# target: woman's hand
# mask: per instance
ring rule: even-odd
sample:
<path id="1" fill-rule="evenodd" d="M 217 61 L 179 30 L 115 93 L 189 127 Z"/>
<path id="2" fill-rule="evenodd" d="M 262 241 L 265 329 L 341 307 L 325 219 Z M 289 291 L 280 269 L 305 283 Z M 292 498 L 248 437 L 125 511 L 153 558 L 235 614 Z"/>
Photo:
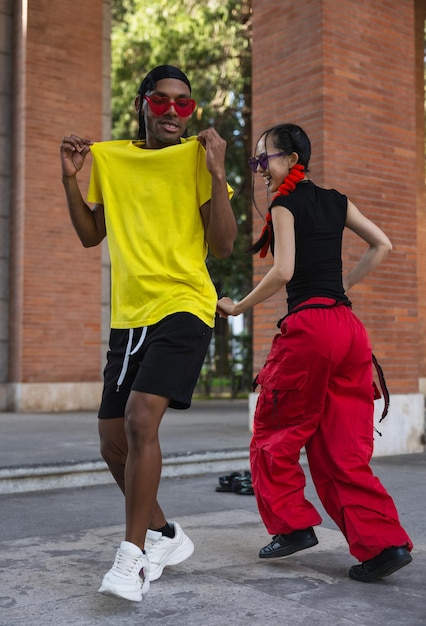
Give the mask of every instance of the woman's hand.
<path id="1" fill-rule="evenodd" d="M 220 317 L 227 318 L 229 315 L 234 316 L 239 315 L 239 312 L 236 311 L 237 304 L 233 300 L 228 297 L 224 297 L 218 300 L 217 307 L 217 312 Z"/>

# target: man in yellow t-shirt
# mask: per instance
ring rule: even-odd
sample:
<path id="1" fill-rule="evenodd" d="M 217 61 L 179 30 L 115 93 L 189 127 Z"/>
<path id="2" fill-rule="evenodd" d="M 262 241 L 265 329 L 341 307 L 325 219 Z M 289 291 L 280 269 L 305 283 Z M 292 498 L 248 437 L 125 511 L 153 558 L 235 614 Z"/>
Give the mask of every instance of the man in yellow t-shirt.
<path id="1" fill-rule="evenodd" d="M 107 236 L 111 262 L 111 332 L 99 419 L 101 452 L 126 500 L 126 531 L 112 568 L 105 574 L 99 592 L 139 602 L 149 588 L 149 582 L 160 577 L 165 566 L 178 564 L 192 554 L 194 545 L 177 522 L 168 523 L 156 498 L 161 474 L 161 451 L 157 432 L 167 407 L 188 409 L 212 333 L 217 296 L 205 264 L 208 247 L 215 256 L 225 258 L 231 253 L 236 235 L 236 225 L 230 202 L 232 191 L 227 184 L 224 165 L 226 143 L 212 127 L 202 131 L 195 137 L 186 137 L 186 127 L 197 104 L 191 97 L 191 85 L 185 74 L 173 66 L 163 65 L 150 71 L 141 84 L 135 104 L 139 119 L 138 141 L 116 141 L 96 143 L 75 135 L 64 136 L 61 146 L 62 176 L 71 220 L 84 247 L 96 246 Z M 93 209 L 84 201 L 76 179 L 89 151 L 94 155 L 87 200 L 94 204 Z"/>

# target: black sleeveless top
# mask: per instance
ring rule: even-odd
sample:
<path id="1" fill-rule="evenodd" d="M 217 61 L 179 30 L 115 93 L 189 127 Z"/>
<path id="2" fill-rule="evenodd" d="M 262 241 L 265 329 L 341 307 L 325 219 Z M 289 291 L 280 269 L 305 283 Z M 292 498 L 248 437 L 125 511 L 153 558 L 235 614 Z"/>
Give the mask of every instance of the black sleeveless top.
<path id="1" fill-rule="evenodd" d="M 287 196 L 279 196 L 271 203 L 271 212 L 274 206 L 282 206 L 288 209 L 294 217 L 295 233 L 295 270 L 292 279 L 287 283 L 288 305 L 289 313 L 297 305 L 312 297 L 325 297 L 332 298 L 339 302 L 349 302 L 344 291 L 342 281 L 342 238 L 347 212 L 347 197 L 333 189 L 327 190 L 319 187 L 310 181 L 298 183 L 295 190 Z"/>

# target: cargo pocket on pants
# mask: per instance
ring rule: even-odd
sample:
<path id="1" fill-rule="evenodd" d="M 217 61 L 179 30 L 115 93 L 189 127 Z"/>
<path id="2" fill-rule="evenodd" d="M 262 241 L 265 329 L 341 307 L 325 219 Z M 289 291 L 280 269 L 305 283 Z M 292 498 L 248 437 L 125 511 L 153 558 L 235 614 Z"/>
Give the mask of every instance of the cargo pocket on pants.
<path id="1" fill-rule="evenodd" d="M 303 423 L 306 406 L 306 383 L 308 379 L 308 372 L 284 367 L 279 368 L 275 365 L 272 369 L 267 366 L 262 369 L 255 381 L 262 386 L 257 403 L 254 419 L 254 427 L 259 435 L 259 429 L 266 428 L 281 428 L 288 425 Z"/>

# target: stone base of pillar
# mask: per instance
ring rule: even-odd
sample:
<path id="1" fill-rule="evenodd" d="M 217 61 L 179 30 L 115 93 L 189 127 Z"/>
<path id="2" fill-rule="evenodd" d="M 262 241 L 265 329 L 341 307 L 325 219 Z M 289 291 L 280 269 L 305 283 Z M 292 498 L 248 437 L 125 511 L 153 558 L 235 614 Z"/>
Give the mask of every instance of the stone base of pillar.
<path id="1" fill-rule="evenodd" d="M 96 411 L 100 404 L 103 382 L 73 382 L 69 383 L 11 383 L 0 385 L 0 411 L 31 412 L 40 412 L 89 411 Z"/>

